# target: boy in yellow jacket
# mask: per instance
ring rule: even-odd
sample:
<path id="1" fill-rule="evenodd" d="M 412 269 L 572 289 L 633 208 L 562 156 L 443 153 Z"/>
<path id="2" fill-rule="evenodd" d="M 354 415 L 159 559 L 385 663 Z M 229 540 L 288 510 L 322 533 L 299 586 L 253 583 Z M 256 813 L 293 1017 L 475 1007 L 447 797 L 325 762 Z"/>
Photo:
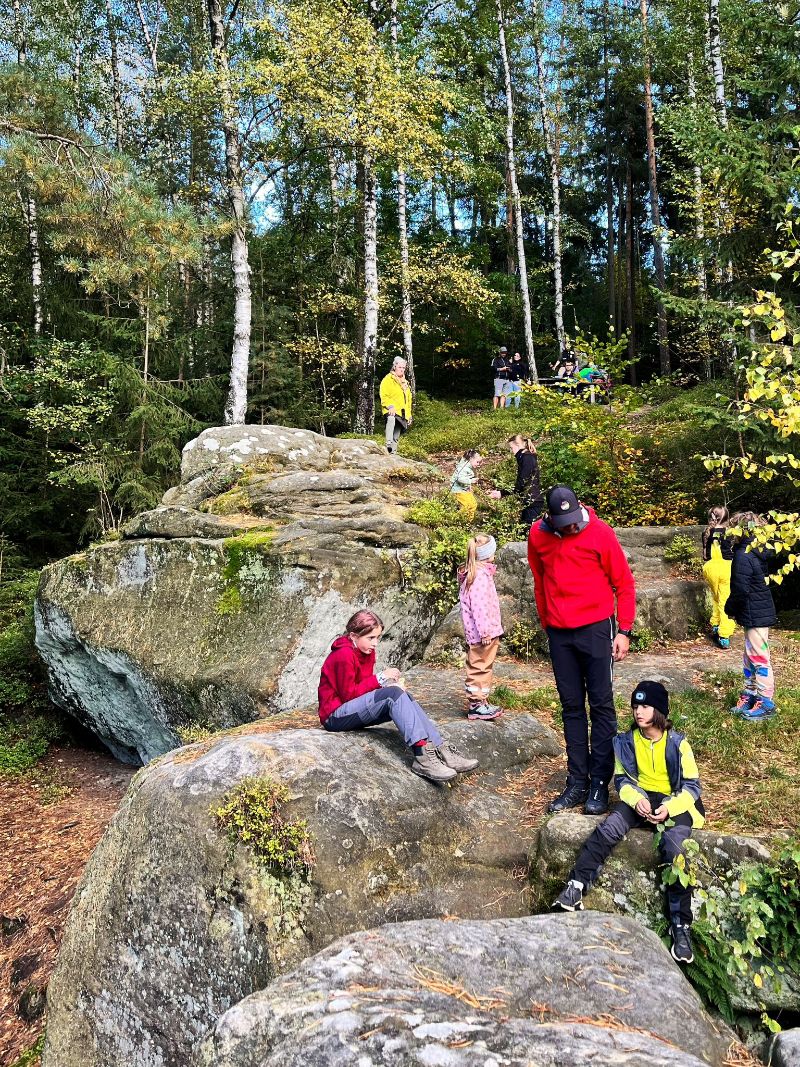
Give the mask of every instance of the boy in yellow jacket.
<path id="1" fill-rule="evenodd" d="M 406 361 L 398 356 L 393 362 L 390 372 L 382 379 L 379 389 L 382 411 L 386 418 L 385 440 L 387 451 L 391 454 L 396 452 L 399 439 L 402 433 L 406 431 L 412 422 L 412 395 L 410 386 L 405 377 Z"/>
<path id="2" fill-rule="evenodd" d="M 704 816 L 699 775 L 692 749 L 684 736 L 670 727 L 668 692 L 660 682 L 644 680 L 638 684 L 631 697 L 634 721 L 630 730 L 614 737 L 615 783 L 620 800 L 606 819 L 596 827 L 582 848 L 566 886 L 553 906 L 568 911 L 583 910 L 583 892 L 592 885 L 613 848 L 635 827 L 660 828 L 659 849 L 662 862 L 667 867 L 680 855 L 692 829 L 703 826 Z M 690 963 L 694 958 L 690 935 L 692 919 L 690 886 L 683 886 L 679 880 L 667 886 L 673 957 L 677 962 Z"/>

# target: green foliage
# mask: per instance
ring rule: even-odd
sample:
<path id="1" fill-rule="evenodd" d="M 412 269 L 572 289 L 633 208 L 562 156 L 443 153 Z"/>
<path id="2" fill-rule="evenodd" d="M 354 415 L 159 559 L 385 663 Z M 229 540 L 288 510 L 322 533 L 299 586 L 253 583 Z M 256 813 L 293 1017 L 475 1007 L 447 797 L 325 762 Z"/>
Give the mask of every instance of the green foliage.
<path id="1" fill-rule="evenodd" d="M 471 535 L 469 531 L 459 526 L 451 526 L 432 530 L 427 542 L 409 551 L 403 560 L 404 570 L 407 577 L 406 592 L 424 596 L 436 613 L 445 614 L 458 599 L 457 569 L 465 563 L 468 542 Z"/>
<path id="2" fill-rule="evenodd" d="M 644 653 L 650 651 L 656 642 L 657 638 L 653 631 L 647 627 L 637 625 L 633 630 L 630 645 L 631 652 L 636 653 Z"/>
<path id="3" fill-rule="evenodd" d="M 240 843 L 248 848 L 257 864 L 275 875 L 298 874 L 308 876 L 315 862 L 313 846 L 306 820 L 288 820 L 283 809 L 290 796 L 287 788 L 268 777 L 248 777 L 223 796 L 220 806 L 210 810 L 218 826 L 226 831 L 233 846 Z"/>
<path id="4" fill-rule="evenodd" d="M 33 1046 L 22 1054 L 10 1067 L 33 1067 L 38 1063 L 43 1052 L 44 1046 L 45 1036 L 43 1033 Z"/>
<path id="5" fill-rule="evenodd" d="M 541 628 L 523 621 L 515 624 L 513 628 L 504 635 L 503 642 L 510 653 L 519 659 L 526 661 L 547 655 L 547 639 Z"/>
<path id="6" fill-rule="evenodd" d="M 692 538 L 687 535 L 677 534 L 666 547 L 664 551 L 664 560 L 680 573 L 689 577 L 700 577 L 702 573 L 702 564 L 698 547 Z"/>
<path id="7" fill-rule="evenodd" d="M 35 715 L 27 714 L 13 718 L 0 715 L 0 775 L 19 776 L 31 770 L 46 753 L 52 743 L 63 738 L 63 728 L 53 715 Z"/>

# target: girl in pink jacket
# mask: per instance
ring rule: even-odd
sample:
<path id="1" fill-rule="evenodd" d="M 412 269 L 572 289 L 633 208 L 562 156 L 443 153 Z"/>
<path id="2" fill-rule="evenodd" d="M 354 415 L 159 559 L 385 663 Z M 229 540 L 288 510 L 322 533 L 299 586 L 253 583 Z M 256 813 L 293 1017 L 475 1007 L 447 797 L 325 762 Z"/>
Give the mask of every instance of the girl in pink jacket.
<path id="1" fill-rule="evenodd" d="M 460 600 L 462 617 L 468 649 L 465 687 L 468 701 L 468 718 L 472 720 L 493 720 L 503 713 L 501 708 L 490 704 L 488 699 L 492 686 L 492 671 L 503 632 L 498 595 L 494 584 L 496 543 L 491 536 L 479 534 L 469 540 L 466 565 L 459 569 Z"/>

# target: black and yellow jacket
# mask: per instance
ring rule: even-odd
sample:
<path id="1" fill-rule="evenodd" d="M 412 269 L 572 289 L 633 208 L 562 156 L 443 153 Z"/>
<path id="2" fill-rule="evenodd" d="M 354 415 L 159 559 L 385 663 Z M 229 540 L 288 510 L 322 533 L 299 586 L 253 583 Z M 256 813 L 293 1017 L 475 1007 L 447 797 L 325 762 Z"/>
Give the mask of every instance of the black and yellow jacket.
<path id="1" fill-rule="evenodd" d="M 670 728 L 667 732 L 664 754 L 666 775 L 668 779 L 671 794 L 665 805 L 671 817 L 685 812 L 691 815 L 693 828 L 701 827 L 704 822 L 704 810 L 701 799 L 701 785 L 697 765 L 690 745 L 684 735 Z M 639 783 L 640 769 L 637 760 L 634 732 L 639 734 L 639 730 L 634 728 L 616 736 L 613 741 L 615 757 L 615 786 L 622 801 L 635 808 L 636 804 L 646 793 Z"/>

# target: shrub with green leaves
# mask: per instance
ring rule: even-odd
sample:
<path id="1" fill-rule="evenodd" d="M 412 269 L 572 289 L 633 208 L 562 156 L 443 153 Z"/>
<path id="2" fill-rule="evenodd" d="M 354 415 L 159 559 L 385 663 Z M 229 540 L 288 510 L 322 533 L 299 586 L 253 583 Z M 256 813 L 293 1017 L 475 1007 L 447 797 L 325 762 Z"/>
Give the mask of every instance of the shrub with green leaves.
<path id="1" fill-rule="evenodd" d="M 249 849 L 257 865 L 276 875 L 300 874 L 307 875 L 315 863 L 313 845 L 306 820 L 294 820 L 287 818 L 284 807 L 290 796 L 286 787 L 266 776 L 246 778 L 224 796 L 220 805 L 211 811 L 219 827 L 226 830 L 232 845 L 243 844 Z"/>

